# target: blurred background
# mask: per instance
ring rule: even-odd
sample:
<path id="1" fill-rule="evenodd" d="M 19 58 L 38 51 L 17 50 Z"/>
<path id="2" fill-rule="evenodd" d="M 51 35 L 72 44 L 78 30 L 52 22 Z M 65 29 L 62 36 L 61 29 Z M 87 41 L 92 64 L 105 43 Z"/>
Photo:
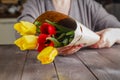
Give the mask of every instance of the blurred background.
<path id="1" fill-rule="evenodd" d="M 15 30 L 13 28 L 14 22 L 15 24 L 17 20 L 16 20 L 19 15 L 20 15 L 22 10 L 22 7 L 23 3 L 27 0 L 0 0 L 0 45 L 2 45 L 13 44 L 15 39 Z"/>
<path id="2" fill-rule="evenodd" d="M 13 28 L 14 23 L 16 23 L 16 21 L 17 17 L 21 14 L 22 8 L 23 10 L 22 6 L 26 0 L 0 0 L 0 45 L 4 45 L 13 44 L 13 43 L 15 39 L 15 32 Z M 120 0 L 95 0 L 98 2 L 103 5 L 104 8 L 111 14 L 112 14 L 118 18 L 119 21 L 120 19 Z"/>

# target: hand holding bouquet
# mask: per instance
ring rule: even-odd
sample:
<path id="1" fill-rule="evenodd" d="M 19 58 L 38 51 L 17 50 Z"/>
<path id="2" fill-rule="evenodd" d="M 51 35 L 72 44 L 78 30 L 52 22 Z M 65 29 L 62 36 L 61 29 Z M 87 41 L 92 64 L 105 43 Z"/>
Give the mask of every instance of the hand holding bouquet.
<path id="1" fill-rule="evenodd" d="M 20 21 L 20 22 L 15 24 L 14 28 L 22 35 L 22 37 L 16 40 L 15 43 L 21 50 L 27 50 L 34 49 L 38 50 L 39 54 L 38 53 L 37 59 L 41 61 L 42 64 L 47 64 L 53 62 L 54 59 L 58 54 L 58 50 L 60 51 L 68 51 L 68 53 L 71 48 L 77 48 L 74 46 L 81 46 L 78 49 L 82 46 L 80 45 L 87 46 L 94 44 L 99 40 L 99 36 L 94 33 L 90 30 L 88 29 L 78 22 L 74 20 L 68 16 L 61 13 L 56 12 L 52 11 L 48 11 L 44 13 L 37 18 L 34 23 L 32 23 L 24 21 Z M 58 49 L 57 51 L 57 47 Z"/>

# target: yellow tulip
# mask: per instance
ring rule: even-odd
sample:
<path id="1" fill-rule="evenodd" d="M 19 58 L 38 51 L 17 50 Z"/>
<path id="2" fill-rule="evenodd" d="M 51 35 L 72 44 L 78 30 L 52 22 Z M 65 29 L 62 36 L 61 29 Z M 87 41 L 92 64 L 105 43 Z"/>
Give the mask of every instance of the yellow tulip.
<path id="1" fill-rule="evenodd" d="M 26 35 L 24 36 L 23 36 L 15 41 L 14 43 L 22 50 L 36 49 L 37 47 L 37 36 L 31 35 Z"/>
<path id="2" fill-rule="evenodd" d="M 36 26 L 32 23 L 25 21 L 20 21 L 20 23 L 16 23 L 14 26 L 14 28 L 18 33 L 19 31 L 20 35 L 34 35 L 36 32 Z"/>
<path id="3" fill-rule="evenodd" d="M 42 64 L 48 64 L 52 62 L 53 62 L 53 61 L 57 55 L 58 53 L 57 49 L 51 46 L 49 46 L 45 48 L 37 55 L 37 59 L 40 61 L 41 61 Z"/>

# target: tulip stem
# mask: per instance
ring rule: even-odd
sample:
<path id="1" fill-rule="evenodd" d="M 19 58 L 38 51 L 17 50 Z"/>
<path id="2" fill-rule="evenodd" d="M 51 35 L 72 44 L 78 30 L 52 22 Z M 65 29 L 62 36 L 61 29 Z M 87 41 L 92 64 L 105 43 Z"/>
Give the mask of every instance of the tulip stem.
<path id="1" fill-rule="evenodd" d="M 36 30 L 39 34 L 40 32 L 40 27 L 41 23 L 38 21 L 36 21 L 35 20 L 34 25 L 36 25 L 37 29 Z"/>
<path id="2" fill-rule="evenodd" d="M 47 40 L 53 41 L 55 45 L 55 47 L 60 47 L 61 45 L 61 43 L 56 39 L 52 37 L 48 37 Z"/>
<path id="3" fill-rule="evenodd" d="M 38 27 L 42 24 L 38 21 L 35 21 L 34 24 L 35 25 Z"/>
<path id="4" fill-rule="evenodd" d="M 74 35 L 74 31 L 70 31 L 66 33 L 67 36 L 72 35 Z"/>

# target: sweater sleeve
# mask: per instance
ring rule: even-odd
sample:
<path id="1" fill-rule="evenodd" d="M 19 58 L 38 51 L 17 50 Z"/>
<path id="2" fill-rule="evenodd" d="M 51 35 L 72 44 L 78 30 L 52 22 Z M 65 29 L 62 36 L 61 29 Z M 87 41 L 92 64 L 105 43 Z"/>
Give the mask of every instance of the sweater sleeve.
<path id="1" fill-rule="evenodd" d="M 23 7 L 22 14 L 18 17 L 18 21 L 23 20 L 25 21 L 34 22 L 35 19 L 40 15 L 39 8 L 37 0 L 27 0 L 27 1 L 24 5 L 23 3 Z M 40 4 L 39 3 L 39 5 L 40 5 Z"/>
<path id="2" fill-rule="evenodd" d="M 110 14 L 104 9 L 102 5 L 96 2 L 97 1 L 90 0 L 90 4 L 89 7 L 91 10 L 91 14 L 92 12 L 93 19 L 95 26 L 95 31 L 97 31 L 107 28 L 120 28 L 120 23 L 115 16 L 114 16 Z"/>

